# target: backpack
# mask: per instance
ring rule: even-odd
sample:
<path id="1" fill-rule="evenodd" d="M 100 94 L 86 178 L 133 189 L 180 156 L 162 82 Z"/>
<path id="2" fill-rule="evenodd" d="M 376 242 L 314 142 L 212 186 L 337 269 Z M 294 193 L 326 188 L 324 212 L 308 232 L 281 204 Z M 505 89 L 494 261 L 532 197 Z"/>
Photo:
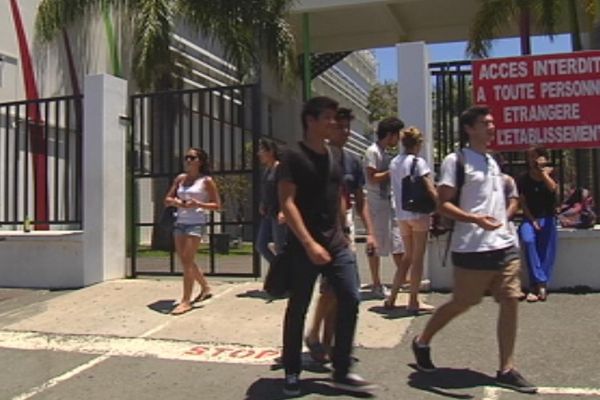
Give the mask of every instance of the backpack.
<path id="1" fill-rule="evenodd" d="M 414 155 L 409 175 L 405 176 L 402 180 L 402 193 L 401 206 L 403 210 L 424 214 L 428 214 L 434 211 L 436 207 L 436 203 L 429 193 L 425 184 L 424 177 L 416 175 L 416 168 L 419 158 Z"/>
<path id="2" fill-rule="evenodd" d="M 432 215 L 432 221 L 429 232 L 432 237 L 438 237 L 450 232 L 450 235 L 448 239 L 448 243 L 450 242 L 451 236 L 454 226 L 454 220 L 443 216 L 437 212 Z M 464 153 L 460 149 L 455 152 L 457 156 L 456 173 L 456 189 L 457 189 L 455 197 L 452 202 L 459 207 L 461 193 L 465 180 L 465 160 Z"/>

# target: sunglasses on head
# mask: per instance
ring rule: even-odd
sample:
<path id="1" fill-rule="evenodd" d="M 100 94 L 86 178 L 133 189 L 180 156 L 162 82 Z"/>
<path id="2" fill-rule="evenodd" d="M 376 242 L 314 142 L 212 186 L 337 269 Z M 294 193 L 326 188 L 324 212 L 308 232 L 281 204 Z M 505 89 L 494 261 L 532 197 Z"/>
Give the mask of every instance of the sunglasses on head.
<path id="1" fill-rule="evenodd" d="M 186 155 L 184 159 L 186 160 L 184 161 L 193 161 L 198 159 L 198 157 L 196 156 L 190 155 Z"/>

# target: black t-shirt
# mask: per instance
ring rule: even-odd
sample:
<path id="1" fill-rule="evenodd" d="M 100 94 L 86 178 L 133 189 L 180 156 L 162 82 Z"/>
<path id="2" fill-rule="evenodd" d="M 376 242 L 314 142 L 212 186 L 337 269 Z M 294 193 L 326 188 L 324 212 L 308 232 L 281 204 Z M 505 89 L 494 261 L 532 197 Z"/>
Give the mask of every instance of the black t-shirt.
<path id="1" fill-rule="evenodd" d="M 534 218 L 540 218 L 555 215 L 556 197 L 555 193 L 549 190 L 543 181 L 539 181 L 532 178 L 529 173 L 525 173 L 518 178 L 517 183 L 519 193 L 523 195 L 527 206 Z"/>
<path id="2" fill-rule="evenodd" d="M 288 149 L 284 152 L 278 170 L 279 180 L 291 182 L 296 185 L 295 203 L 303 219 L 305 226 L 313 238 L 330 252 L 334 252 L 348 245 L 342 229 L 340 218 L 340 200 L 342 176 L 340 150 L 331 146 L 330 147 L 333 164 L 330 169 L 329 153 L 320 154 L 313 151 L 300 142 L 298 148 Z M 299 246 L 301 244 L 292 233 L 287 244 Z"/>

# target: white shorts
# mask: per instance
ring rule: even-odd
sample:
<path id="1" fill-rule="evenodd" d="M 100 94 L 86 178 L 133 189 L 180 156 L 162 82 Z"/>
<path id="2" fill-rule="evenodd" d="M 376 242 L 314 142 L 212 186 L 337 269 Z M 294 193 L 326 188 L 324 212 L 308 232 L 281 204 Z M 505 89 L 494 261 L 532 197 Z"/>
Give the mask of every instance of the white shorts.
<path id="1" fill-rule="evenodd" d="M 390 201 L 368 197 L 368 207 L 373 227 L 373 235 L 377 244 L 376 256 L 387 256 L 390 254 L 397 254 L 404 253 L 404 245 L 400 233 L 399 227 L 394 216 L 395 214 L 392 209 Z"/>

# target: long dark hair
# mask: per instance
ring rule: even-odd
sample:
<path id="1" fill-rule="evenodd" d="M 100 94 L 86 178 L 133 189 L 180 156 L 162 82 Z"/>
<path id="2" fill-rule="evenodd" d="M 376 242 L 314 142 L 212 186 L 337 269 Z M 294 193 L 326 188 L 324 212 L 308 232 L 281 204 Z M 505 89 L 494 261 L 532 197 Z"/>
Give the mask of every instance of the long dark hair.
<path id="1" fill-rule="evenodd" d="M 210 175 L 210 170 L 209 159 L 207 154 L 203 149 L 196 147 L 192 147 L 187 150 L 190 151 L 194 151 L 199 159 L 201 163 L 200 164 L 199 172 L 204 175 Z"/>
<path id="2" fill-rule="evenodd" d="M 259 147 L 266 151 L 272 152 L 274 156 L 275 160 L 279 161 L 280 160 L 279 147 L 276 142 L 273 141 L 269 139 L 264 138 L 260 138 L 262 139 L 259 139 Z"/>

